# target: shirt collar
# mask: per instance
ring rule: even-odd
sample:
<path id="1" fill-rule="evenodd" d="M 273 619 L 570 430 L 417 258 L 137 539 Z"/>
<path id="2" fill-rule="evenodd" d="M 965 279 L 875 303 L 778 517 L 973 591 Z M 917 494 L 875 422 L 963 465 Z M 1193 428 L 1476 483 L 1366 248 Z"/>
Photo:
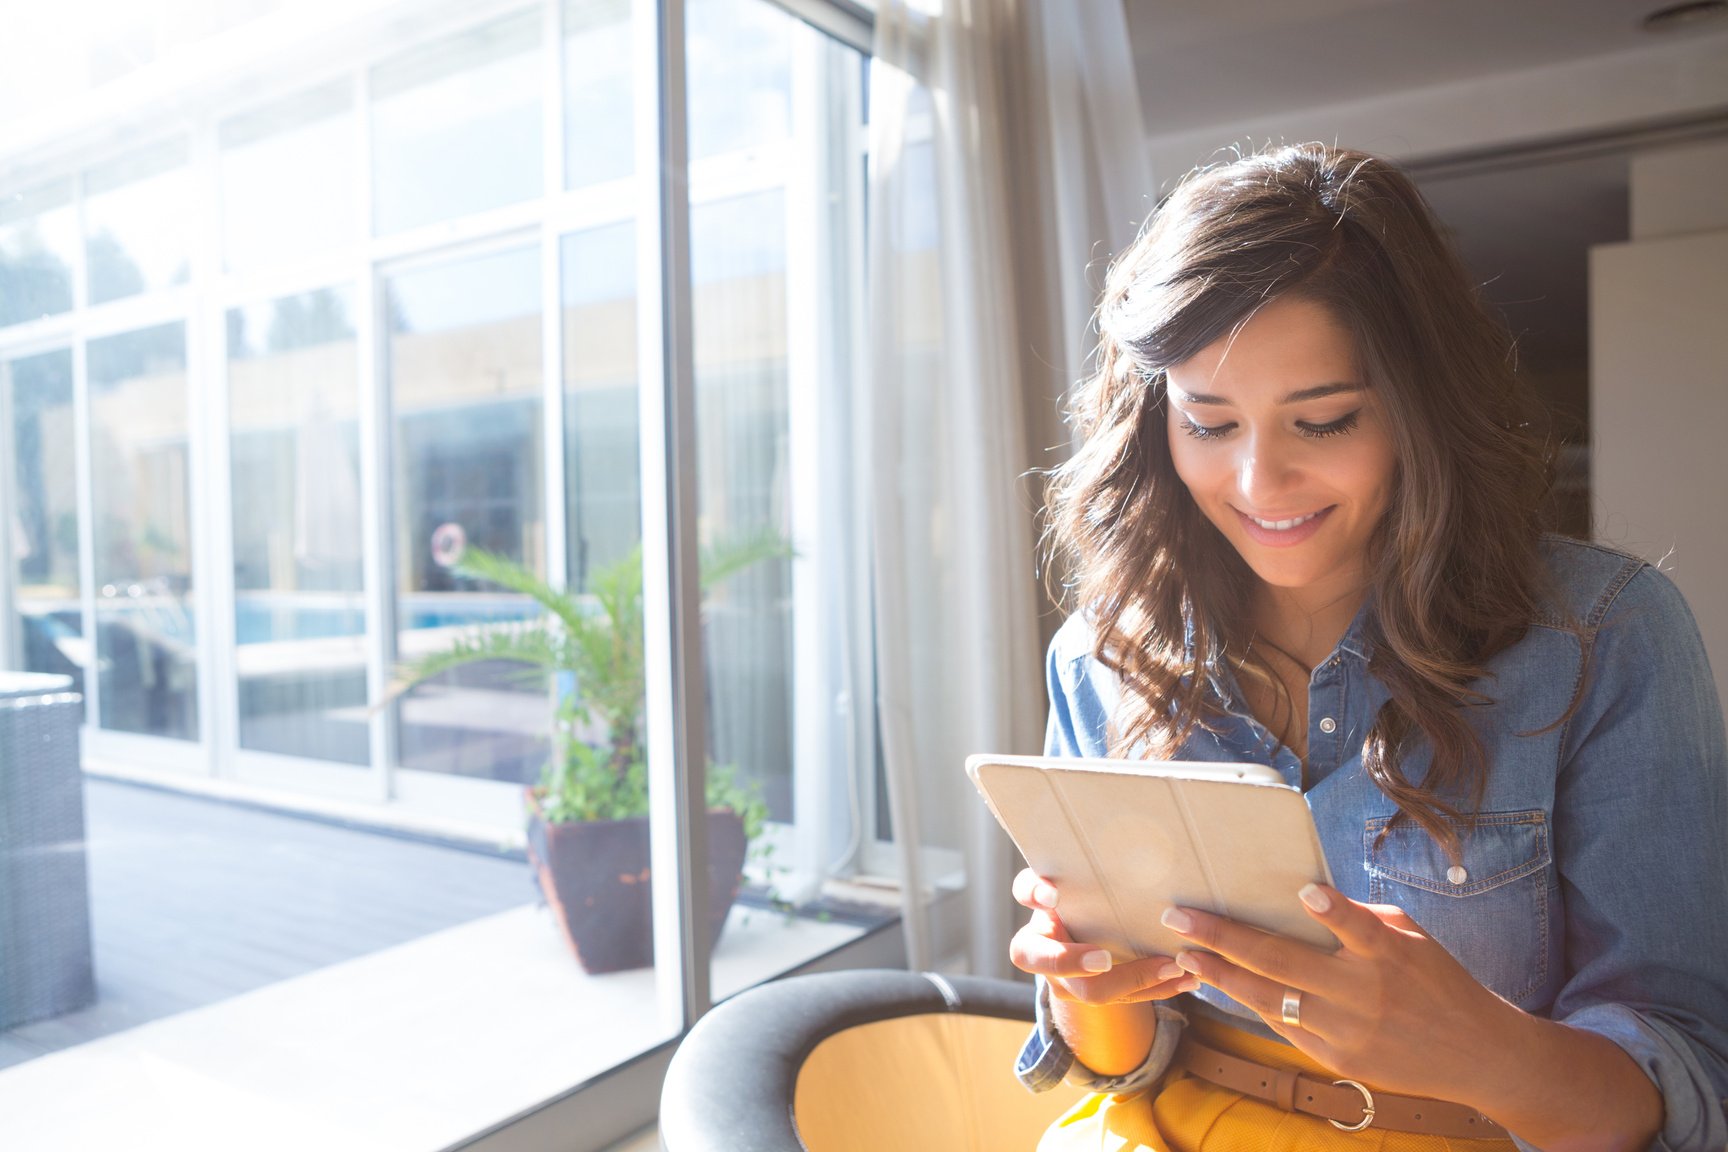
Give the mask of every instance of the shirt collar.
<path id="1" fill-rule="evenodd" d="M 1373 645 L 1367 635 L 1367 621 L 1373 596 L 1370 591 L 1328 659 L 1342 653 L 1365 663 L 1368 659 Z M 1204 667 L 1215 688 L 1233 682 L 1233 676 L 1227 668 L 1222 668 L 1218 657 L 1215 653 L 1208 656 L 1204 663 Z M 1194 631 L 1192 610 L 1184 610 L 1184 649 L 1186 658 L 1192 663 L 1194 656 Z M 1228 699 L 1230 693 L 1221 691 L 1221 695 Z M 1225 674 L 1221 678 L 1221 669 Z"/>

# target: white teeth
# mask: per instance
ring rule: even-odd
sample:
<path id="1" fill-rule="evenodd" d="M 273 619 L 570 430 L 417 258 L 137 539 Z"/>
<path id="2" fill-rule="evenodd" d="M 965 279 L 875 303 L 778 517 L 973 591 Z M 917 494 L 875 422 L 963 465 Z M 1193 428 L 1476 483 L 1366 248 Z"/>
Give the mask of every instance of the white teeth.
<path id="1" fill-rule="evenodd" d="M 1274 521 L 1263 520 L 1251 516 L 1247 517 L 1265 530 L 1281 531 L 1288 530 L 1312 519 L 1320 513 L 1316 512 L 1300 517 Z"/>

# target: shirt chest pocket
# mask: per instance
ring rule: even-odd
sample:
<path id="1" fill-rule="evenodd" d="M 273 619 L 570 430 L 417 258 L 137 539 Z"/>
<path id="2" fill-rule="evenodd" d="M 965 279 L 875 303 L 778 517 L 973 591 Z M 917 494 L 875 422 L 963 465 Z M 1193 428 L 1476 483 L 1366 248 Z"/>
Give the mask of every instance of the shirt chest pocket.
<path id="1" fill-rule="evenodd" d="M 1558 966 L 1554 953 L 1559 948 L 1551 917 L 1555 883 L 1546 813 L 1540 810 L 1480 814 L 1473 830 L 1463 821 L 1457 825 L 1464 857 L 1457 866 L 1420 826 L 1406 820 L 1389 829 L 1385 817 L 1365 823 L 1364 844 L 1370 902 L 1397 905 L 1449 950 L 1480 982 L 1510 1002 L 1527 1007 L 1541 1001 Z"/>

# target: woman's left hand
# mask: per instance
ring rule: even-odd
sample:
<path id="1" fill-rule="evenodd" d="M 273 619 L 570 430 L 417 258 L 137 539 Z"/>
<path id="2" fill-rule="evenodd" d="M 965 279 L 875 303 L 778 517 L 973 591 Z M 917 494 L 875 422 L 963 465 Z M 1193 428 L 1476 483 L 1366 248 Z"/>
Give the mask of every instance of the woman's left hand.
<path id="1" fill-rule="evenodd" d="M 1354 902 L 1331 888 L 1312 884 L 1301 893 L 1309 914 L 1342 942 L 1335 954 L 1194 909 L 1170 909 L 1162 923 L 1207 952 L 1183 951 L 1175 959 L 1188 972 L 1258 1013 L 1274 1031 L 1342 1077 L 1370 1082 L 1387 1091 L 1467 1101 L 1478 1091 L 1486 1053 L 1493 1052 L 1519 1010 L 1489 991 L 1401 908 Z M 1299 1027 L 1283 1021 L 1286 989 L 1299 993 Z"/>

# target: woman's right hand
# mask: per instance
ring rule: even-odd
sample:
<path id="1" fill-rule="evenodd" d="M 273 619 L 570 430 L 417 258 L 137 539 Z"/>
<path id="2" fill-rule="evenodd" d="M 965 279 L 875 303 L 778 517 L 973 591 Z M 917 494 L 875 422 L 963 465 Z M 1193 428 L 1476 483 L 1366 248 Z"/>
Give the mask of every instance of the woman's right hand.
<path id="1" fill-rule="evenodd" d="M 1052 998 L 1095 1007 L 1163 1000 L 1198 987 L 1198 980 L 1177 966 L 1173 958 L 1161 955 L 1115 965 L 1107 950 L 1072 939 L 1056 911 L 1059 895 L 1055 887 L 1028 868 L 1020 871 L 1013 883 L 1014 900 L 1032 911 L 1031 920 L 1016 933 L 1010 943 L 1010 961 L 1020 970 L 1045 978 Z"/>

